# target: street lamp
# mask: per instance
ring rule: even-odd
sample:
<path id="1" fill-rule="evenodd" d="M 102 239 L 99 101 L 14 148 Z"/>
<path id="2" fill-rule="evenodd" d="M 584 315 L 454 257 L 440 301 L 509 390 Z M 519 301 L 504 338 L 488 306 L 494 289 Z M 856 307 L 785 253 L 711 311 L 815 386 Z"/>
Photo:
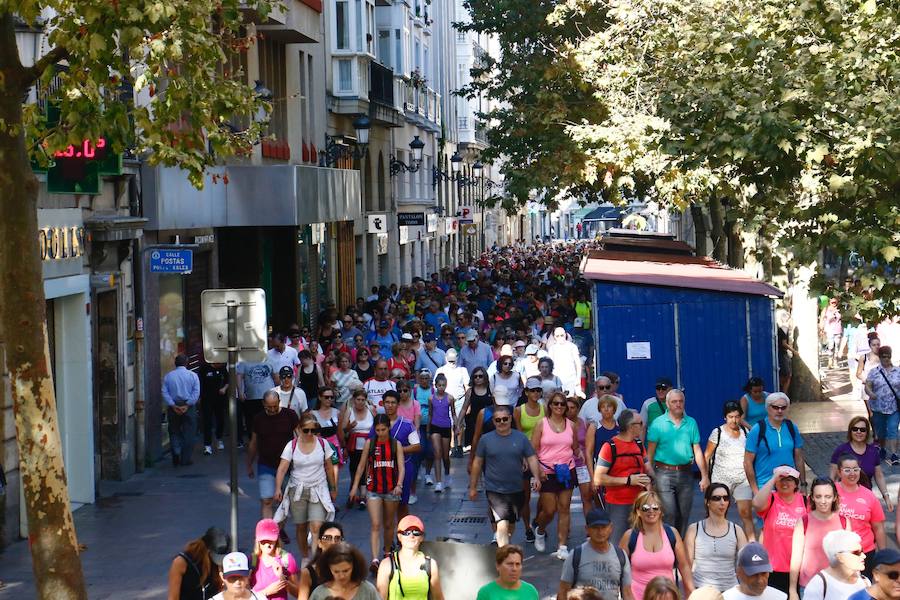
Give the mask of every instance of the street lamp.
<path id="1" fill-rule="evenodd" d="M 326 134 L 326 140 L 325 149 L 319 152 L 319 167 L 332 166 L 341 160 L 347 159 L 358 160 L 366 156 L 367 152 L 371 122 L 366 115 L 360 114 L 351 122 L 356 134 L 355 141 L 352 137 L 342 135 L 330 136 Z"/>
<path id="2" fill-rule="evenodd" d="M 450 160 L 452 173 L 455 175 L 460 172 L 463 160 L 461 155 L 456 150 Z"/>
<path id="3" fill-rule="evenodd" d="M 424 142 L 420 140 L 419 136 L 414 136 L 413 140 L 409 145 L 412 151 L 413 156 L 413 160 L 417 163 L 421 163 L 423 159 L 423 151 L 425 146 Z"/>
<path id="4" fill-rule="evenodd" d="M 369 131 L 371 127 L 371 121 L 366 115 L 361 114 L 351 123 L 356 133 L 357 141 L 358 146 L 365 148 L 367 147 L 369 140 Z"/>
<path id="5" fill-rule="evenodd" d="M 412 159 L 409 165 L 393 156 L 390 157 L 390 176 L 393 177 L 401 172 L 416 173 L 420 168 L 423 161 L 423 152 L 425 144 L 418 136 L 414 136 L 414 139 L 410 142 L 409 146 L 411 150 Z"/>
<path id="6" fill-rule="evenodd" d="M 479 161 L 481 160 L 476 160 L 472 167 L 473 173 L 476 178 L 482 176 L 484 165 Z"/>

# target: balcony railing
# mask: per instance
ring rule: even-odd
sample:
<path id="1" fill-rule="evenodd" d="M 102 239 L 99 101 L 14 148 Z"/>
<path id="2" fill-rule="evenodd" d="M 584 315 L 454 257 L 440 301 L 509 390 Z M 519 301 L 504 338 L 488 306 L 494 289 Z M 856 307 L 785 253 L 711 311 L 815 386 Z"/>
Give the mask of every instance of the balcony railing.
<path id="1" fill-rule="evenodd" d="M 485 125 L 480 122 L 475 122 L 475 137 L 476 141 L 487 144 L 487 129 Z"/>
<path id="2" fill-rule="evenodd" d="M 372 60 L 370 64 L 370 83 L 369 100 L 394 109 L 394 74 L 393 70 Z"/>
<path id="3" fill-rule="evenodd" d="M 403 108 L 404 113 L 408 116 L 416 115 L 434 123 L 439 126 L 441 123 L 441 109 L 440 100 L 441 96 L 431 89 L 423 85 L 415 86 L 410 82 L 401 80 L 402 82 L 404 103 Z"/>

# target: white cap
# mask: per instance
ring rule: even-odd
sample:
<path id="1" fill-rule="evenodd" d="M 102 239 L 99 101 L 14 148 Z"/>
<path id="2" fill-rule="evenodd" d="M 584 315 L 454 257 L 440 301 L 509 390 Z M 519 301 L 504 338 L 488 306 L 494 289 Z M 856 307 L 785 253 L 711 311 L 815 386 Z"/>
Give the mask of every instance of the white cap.
<path id="1" fill-rule="evenodd" d="M 457 359 L 458 354 L 456 350 L 453 348 L 451 348 L 446 351 L 445 356 L 447 361 L 451 362 L 455 362 Z"/>
<path id="2" fill-rule="evenodd" d="M 509 356 L 507 357 L 513 356 L 513 347 L 508 344 L 504 344 L 501 348 L 500 352 L 500 356 L 502 357 L 505 356 Z"/>
<path id="3" fill-rule="evenodd" d="M 413 336 L 409 333 L 404 333 L 403 335 L 402 333 L 401 339 L 405 341 L 411 341 L 413 340 Z"/>
<path id="4" fill-rule="evenodd" d="M 530 344 L 526 347 L 525 351 L 526 355 L 530 355 L 534 354 L 535 356 L 538 352 L 538 346 L 534 344 Z"/>
<path id="5" fill-rule="evenodd" d="M 224 577 L 235 576 L 249 576 L 249 565 L 247 557 L 244 553 L 238 552 L 233 552 L 224 556 L 222 563 L 222 571 Z"/>

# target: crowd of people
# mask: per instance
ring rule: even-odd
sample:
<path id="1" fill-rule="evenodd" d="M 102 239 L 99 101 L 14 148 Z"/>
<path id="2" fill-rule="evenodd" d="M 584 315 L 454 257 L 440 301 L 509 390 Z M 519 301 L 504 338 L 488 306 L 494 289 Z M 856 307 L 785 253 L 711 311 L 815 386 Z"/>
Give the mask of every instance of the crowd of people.
<path id="1" fill-rule="evenodd" d="M 891 349 L 868 336 L 877 360 L 862 359 L 869 416 L 850 421 L 846 442 L 834 450 L 829 477 L 807 478 L 803 434 L 789 418 L 791 400 L 784 392 L 765 392 L 765 381 L 754 376 L 722 406 L 722 423 L 710 432 L 700 432 L 685 394 L 664 373 L 654 382 L 629 382 L 655 388 L 646 400 L 625 403 L 616 372 L 593 373 L 590 289 L 578 272 L 585 245 L 493 249 L 474 262 L 401 286 L 379 287 L 341 312 L 330 306 L 320 315 L 315 329 L 293 326 L 272 334 L 267 360 L 236 367 L 243 420 L 239 438 L 247 438 L 247 475 L 257 480 L 261 512 L 252 553 L 222 554 L 211 533 L 189 544 L 171 565 L 169 600 L 207 597 L 190 593 L 194 588 L 217 592 L 216 598 L 442 599 L 439 564 L 420 550 L 426 527 L 412 507 L 448 490 L 454 469 L 467 468 L 469 499 L 485 498 L 496 550 L 497 579 L 476 592 L 478 600 L 538 599 L 538 590 L 521 579 L 525 543 L 562 561 L 557 598 L 677 600 L 683 598 L 853 600 L 900 598 L 900 553 L 888 547 L 884 523 L 894 506 L 880 464 L 896 461 L 900 372 L 890 366 Z M 171 421 L 187 423 L 172 429 L 174 464 L 191 464 L 190 413 L 200 404 L 206 455 L 222 447 L 221 401 L 227 394 L 227 374 L 222 365 L 207 365 L 193 381 L 181 356 L 164 384 Z M 369 513 L 369 557 L 347 542 L 336 513 L 357 508 Z M 570 509 L 576 488 L 584 516 L 586 540 L 572 535 Z M 692 523 L 692 506 L 698 489 L 702 494 L 706 517 Z M 284 550 L 296 535 L 297 556 Z M 512 543 L 521 521 L 521 546 Z M 555 522 L 556 544 L 547 538 Z"/>

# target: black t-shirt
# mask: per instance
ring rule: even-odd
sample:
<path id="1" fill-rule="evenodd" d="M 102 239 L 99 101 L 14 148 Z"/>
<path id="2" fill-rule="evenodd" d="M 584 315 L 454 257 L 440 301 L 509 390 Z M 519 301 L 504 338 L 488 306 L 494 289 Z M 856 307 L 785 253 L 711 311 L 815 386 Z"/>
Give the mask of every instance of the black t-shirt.
<path id="1" fill-rule="evenodd" d="M 219 394 L 219 390 L 228 383 L 228 374 L 227 367 L 216 368 L 209 364 L 204 363 L 200 366 L 198 376 L 200 381 L 201 391 L 201 398 L 210 399 L 219 397 L 225 398 L 228 396 Z"/>
<path id="2" fill-rule="evenodd" d="M 287 443 L 291 441 L 295 429 L 299 422 L 299 418 L 294 410 L 283 407 L 277 415 L 269 415 L 263 410 L 254 417 L 252 431 L 257 438 L 258 463 L 277 469 L 282 453 Z"/>

